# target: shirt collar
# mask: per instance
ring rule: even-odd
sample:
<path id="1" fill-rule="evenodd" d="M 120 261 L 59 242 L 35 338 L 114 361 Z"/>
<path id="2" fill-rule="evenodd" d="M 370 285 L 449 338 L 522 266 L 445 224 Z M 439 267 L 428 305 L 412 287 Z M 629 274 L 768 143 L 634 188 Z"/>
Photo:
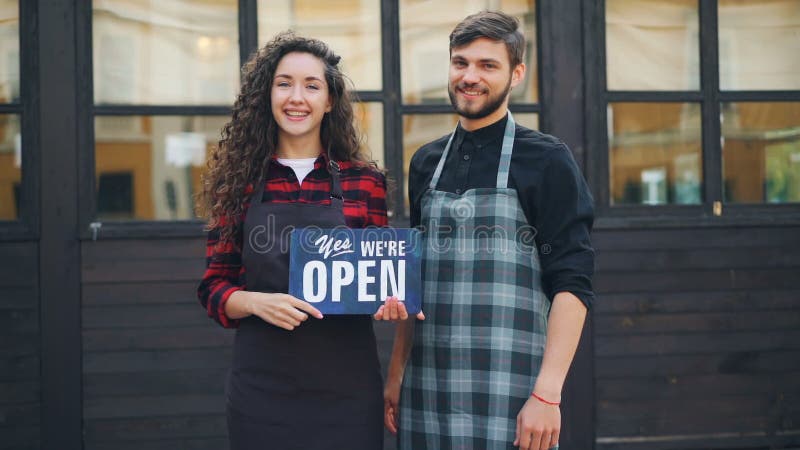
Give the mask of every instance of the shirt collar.
<path id="1" fill-rule="evenodd" d="M 459 122 L 457 126 L 454 139 L 454 147 L 460 149 L 464 139 L 468 138 L 475 144 L 485 146 L 490 144 L 504 136 L 505 128 L 508 117 L 508 113 L 499 120 L 491 124 L 471 132 L 464 129 Z"/>
<path id="2" fill-rule="evenodd" d="M 314 163 L 314 170 L 326 167 L 329 161 L 327 153 L 323 151 L 318 156 Z M 270 164 L 282 167 L 286 167 L 276 160 L 278 159 L 277 155 L 272 155 L 270 159 Z"/>

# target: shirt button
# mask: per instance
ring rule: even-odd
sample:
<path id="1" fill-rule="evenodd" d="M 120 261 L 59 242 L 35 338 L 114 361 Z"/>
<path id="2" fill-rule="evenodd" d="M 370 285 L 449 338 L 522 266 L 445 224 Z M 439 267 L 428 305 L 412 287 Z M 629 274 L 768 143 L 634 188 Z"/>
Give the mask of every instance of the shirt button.
<path id="1" fill-rule="evenodd" d="M 466 154 L 463 157 L 464 160 L 466 161 L 470 159 L 470 155 Z"/>
<path id="2" fill-rule="evenodd" d="M 456 189 L 455 193 L 457 194 L 461 194 L 462 190 L 459 188 L 460 189 Z"/>

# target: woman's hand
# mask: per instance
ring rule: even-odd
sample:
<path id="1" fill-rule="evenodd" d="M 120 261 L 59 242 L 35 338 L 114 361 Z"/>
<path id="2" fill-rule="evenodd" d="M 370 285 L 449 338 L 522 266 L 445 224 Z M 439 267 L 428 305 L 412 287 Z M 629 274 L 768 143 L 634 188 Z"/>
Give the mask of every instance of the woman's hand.
<path id="1" fill-rule="evenodd" d="M 387 378 L 384 390 L 384 426 L 393 434 L 397 434 L 398 427 L 399 411 L 398 407 L 402 380 L 397 377 L 388 376 Z"/>
<path id="2" fill-rule="evenodd" d="M 290 331 L 308 319 L 309 314 L 318 319 L 323 319 L 322 313 L 310 304 L 288 294 L 276 293 L 247 292 L 241 291 L 247 295 L 242 298 L 245 311 L 250 315 L 254 315 L 271 324 Z"/>
<path id="3" fill-rule="evenodd" d="M 373 316 L 375 320 L 391 321 L 395 322 L 405 320 L 409 317 L 407 310 L 403 302 L 399 301 L 396 297 L 387 297 L 383 305 L 382 304 Z M 424 320 L 426 315 L 421 311 L 415 316 L 419 320 Z"/>

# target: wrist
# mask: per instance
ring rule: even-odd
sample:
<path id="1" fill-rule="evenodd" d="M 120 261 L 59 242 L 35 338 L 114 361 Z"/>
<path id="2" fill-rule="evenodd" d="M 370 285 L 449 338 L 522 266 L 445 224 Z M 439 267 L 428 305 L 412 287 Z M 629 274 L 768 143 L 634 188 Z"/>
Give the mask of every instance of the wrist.
<path id="1" fill-rule="evenodd" d="M 531 397 L 532 397 L 541 403 L 551 406 L 559 406 L 561 402 L 560 396 L 558 399 L 556 399 L 550 398 L 550 399 L 543 397 L 539 395 L 535 391 L 531 393 Z"/>

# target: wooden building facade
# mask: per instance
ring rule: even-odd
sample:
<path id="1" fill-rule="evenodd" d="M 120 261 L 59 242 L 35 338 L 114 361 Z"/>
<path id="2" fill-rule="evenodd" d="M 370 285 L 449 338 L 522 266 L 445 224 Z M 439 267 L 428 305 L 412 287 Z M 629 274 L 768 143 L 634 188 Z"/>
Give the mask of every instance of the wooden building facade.
<path id="1" fill-rule="evenodd" d="M 399 185 L 393 194 L 392 224 L 408 225 L 404 185 L 409 158 L 421 143 L 445 134 L 455 122 L 443 90 L 447 65 L 447 34 L 462 17 L 485 8 L 501 8 L 520 17 L 528 38 L 528 80 L 513 98 L 512 108 L 522 123 L 562 138 L 570 147 L 588 179 L 598 208 L 593 241 L 597 253 L 596 300 L 564 393 L 564 450 L 754 449 L 800 448 L 800 76 L 800 2 L 796 0 L 535 0 L 426 1 L 408 0 L 335 1 L 187 0 L 139 2 L 128 0 L 0 0 L 0 337 L 0 449 L 138 450 L 227 448 L 223 390 L 234 334 L 213 324 L 199 306 L 194 292 L 204 268 L 204 234 L 190 207 L 204 157 L 229 112 L 238 84 L 239 65 L 275 31 L 291 26 L 338 45 L 361 102 L 359 122 L 373 153 Z M 392 327 L 376 326 L 386 367 Z"/>

